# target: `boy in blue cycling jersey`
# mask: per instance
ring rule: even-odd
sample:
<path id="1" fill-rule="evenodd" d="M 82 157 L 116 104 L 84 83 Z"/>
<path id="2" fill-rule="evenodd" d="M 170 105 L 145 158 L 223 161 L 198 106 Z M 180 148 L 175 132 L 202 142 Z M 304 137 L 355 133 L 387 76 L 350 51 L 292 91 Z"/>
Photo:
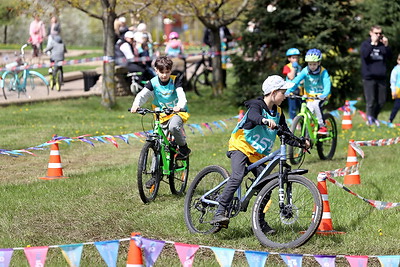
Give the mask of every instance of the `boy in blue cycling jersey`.
<path id="1" fill-rule="evenodd" d="M 280 106 L 285 99 L 285 90 L 292 87 L 293 83 L 284 81 L 283 78 L 277 75 L 271 75 L 262 84 L 263 96 L 256 99 L 244 102 L 248 110 L 232 132 L 229 142 L 229 150 L 226 155 L 231 159 L 232 174 L 218 200 L 219 204 L 216 213 L 210 223 L 213 225 L 218 223 L 227 227 L 229 222 L 229 218 L 226 213 L 229 205 L 233 198 L 235 192 L 242 182 L 245 172 L 246 165 L 249 165 L 270 154 L 272 148 L 278 131 L 275 128 L 277 124 L 281 125 L 285 131 L 290 132 Z M 309 140 L 302 144 L 292 140 L 285 140 L 289 145 L 308 148 L 310 145 Z M 263 229 L 265 233 L 271 234 L 276 232 L 267 225 L 263 225 Z M 259 166 L 253 173 L 257 176 L 265 166 Z"/>
<path id="2" fill-rule="evenodd" d="M 134 100 L 130 112 L 135 113 L 140 106 L 147 102 L 147 101 L 150 96 L 154 97 L 152 104 L 153 108 L 172 108 L 175 113 L 168 115 L 161 116 L 160 120 L 164 129 L 168 130 L 173 136 L 179 147 L 179 153 L 177 156 L 178 159 L 186 159 L 189 155 L 191 151 L 188 147 L 186 141 L 186 136 L 184 130 L 183 125 L 188 119 L 190 115 L 187 111 L 187 101 L 185 93 L 182 86 L 182 80 L 171 74 L 173 63 L 169 57 L 165 56 L 159 56 L 154 63 L 157 76 L 153 77 L 137 95 Z M 185 112 L 180 111 L 185 109 Z"/>
<path id="3" fill-rule="evenodd" d="M 331 92 L 331 83 L 330 76 L 325 68 L 321 66 L 322 54 L 320 50 L 316 49 L 311 49 L 306 52 L 305 61 L 307 62 L 308 66 L 304 68 L 301 72 L 296 78 L 292 80 L 295 85 L 286 92 L 287 95 L 291 93 L 299 86 L 300 82 L 304 80 L 304 92 L 306 96 L 311 97 L 316 97 L 320 99 L 307 99 L 307 106 L 316 116 L 318 120 L 319 127 L 318 134 L 327 134 L 327 128 L 326 128 L 322 113 L 321 108 L 325 102 L 330 96 Z"/>

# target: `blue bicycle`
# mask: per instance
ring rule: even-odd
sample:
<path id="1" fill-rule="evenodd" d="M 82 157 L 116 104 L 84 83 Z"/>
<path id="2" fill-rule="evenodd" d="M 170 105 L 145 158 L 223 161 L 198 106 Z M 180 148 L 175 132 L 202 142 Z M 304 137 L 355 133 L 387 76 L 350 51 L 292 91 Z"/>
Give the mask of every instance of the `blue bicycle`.
<path id="1" fill-rule="evenodd" d="M 296 137 L 291 132 L 286 132 L 279 128 L 281 145 L 279 149 L 268 156 L 248 166 L 246 174 L 261 165 L 266 164 L 265 168 L 257 177 L 244 179 L 227 209 L 229 218 L 237 216 L 241 212 L 246 212 L 252 196 L 256 196 L 251 215 L 252 228 L 254 233 L 263 246 L 278 248 L 291 248 L 300 246 L 305 243 L 314 235 L 322 218 L 323 206 L 321 195 L 318 189 L 314 183 L 302 175 L 309 171 L 304 169 L 292 169 L 287 162 L 285 138 L 293 139 L 303 144 L 303 139 Z M 195 233 L 208 234 L 215 233 L 228 226 L 220 224 L 210 224 L 211 220 L 214 216 L 219 204 L 219 196 L 223 191 L 229 178 L 229 172 L 219 165 L 209 165 L 199 172 L 192 182 L 185 198 L 184 211 L 185 222 L 190 232 Z M 246 184 L 246 191 L 242 194 L 242 185 Z M 272 173 L 276 166 L 280 169 L 276 172 Z"/>
<path id="2" fill-rule="evenodd" d="M 27 69 L 21 70 L 8 70 L 3 73 L 0 82 L 0 87 L 2 88 L 3 94 L 5 99 L 14 98 L 19 98 L 21 93 L 29 97 L 30 96 L 27 91 L 27 87 L 31 87 L 30 88 L 32 92 L 40 90 L 45 90 L 48 96 L 49 92 L 49 84 L 46 78 L 41 74 L 39 72 Z M 26 66 L 28 65 L 25 60 L 25 55 L 24 50 L 29 44 L 24 44 L 20 50 L 20 55 L 16 62 L 12 63 L 13 64 L 8 67 Z"/>

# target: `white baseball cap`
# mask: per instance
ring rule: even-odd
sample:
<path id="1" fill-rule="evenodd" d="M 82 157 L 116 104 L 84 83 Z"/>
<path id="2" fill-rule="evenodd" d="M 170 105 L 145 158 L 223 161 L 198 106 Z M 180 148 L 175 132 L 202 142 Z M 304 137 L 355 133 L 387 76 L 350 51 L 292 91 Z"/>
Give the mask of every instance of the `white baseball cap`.
<path id="1" fill-rule="evenodd" d="M 273 75 L 268 77 L 267 78 L 263 83 L 262 85 L 262 89 L 265 95 L 272 93 L 274 91 L 279 90 L 283 90 L 288 89 L 294 86 L 294 83 L 285 81 L 281 76 L 277 75 Z"/>
<path id="2" fill-rule="evenodd" d="M 125 38 L 132 38 L 133 40 L 134 36 L 134 33 L 131 31 L 127 31 L 124 35 Z"/>

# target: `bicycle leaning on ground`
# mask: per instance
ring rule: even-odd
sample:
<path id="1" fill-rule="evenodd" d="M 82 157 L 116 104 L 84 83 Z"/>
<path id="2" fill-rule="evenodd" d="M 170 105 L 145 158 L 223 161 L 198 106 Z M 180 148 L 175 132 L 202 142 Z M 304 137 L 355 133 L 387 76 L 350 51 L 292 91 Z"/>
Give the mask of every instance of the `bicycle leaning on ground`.
<path id="1" fill-rule="evenodd" d="M 27 93 L 27 87 L 29 86 L 32 91 L 45 90 L 48 96 L 49 92 L 49 86 L 48 82 L 44 76 L 38 72 L 33 70 L 29 70 L 26 66 L 28 65 L 25 60 L 25 54 L 24 50 L 29 44 L 24 44 L 20 50 L 20 54 L 17 61 L 13 63 L 11 67 L 15 67 L 22 66 L 26 67 L 22 70 L 9 70 L 5 71 L 2 75 L 2 79 L 0 82 L 0 86 L 2 89 L 5 100 L 16 95 L 19 99 L 21 92 L 29 97 L 30 97 Z"/>
<path id="2" fill-rule="evenodd" d="M 202 51 L 200 60 L 194 62 L 188 63 L 186 57 L 181 58 L 184 62 L 184 67 L 183 71 L 177 70 L 173 71 L 173 75 L 179 76 L 183 75 L 182 80 L 184 84 L 183 87 L 189 91 L 193 89 L 195 93 L 199 96 L 204 96 L 212 92 L 211 88 L 212 72 L 211 67 L 208 62 L 208 58 L 206 58 L 206 52 Z M 192 74 L 189 79 L 188 71 L 192 72 Z"/>
<path id="3" fill-rule="evenodd" d="M 266 157 L 248 166 L 246 170 L 246 175 L 253 169 L 269 161 L 265 168 L 255 179 L 249 178 L 239 187 L 231 203 L 227 208 L 229 218 L 235 217 L 241 212 L 246 212 L 252 196 L 256 196 L 251 215 L 252 230 L 262 245 L 277 248 L 290 248 L 297 247 L 307 242 L 317 230 L 322 217 L 322 198 L 315 184 L 302 175 L 309 171 L 304 169 L 291 169 L 291 165 L 287 164 L 285 139 L 288 138 L 303 143 L 303 139 L 294 136 L 289 132 L 284 132 L 278 125 L 278 129 L 282 134 L 280 138 L 280 148 Z M 227 225 L 210 224 L 219 204 L 218 200 L 229 179 L 229 172 L 219 165 L 210 165 L 201 170 L 194 179 L 189 188 L 184 203 L 184 212 L 185 222 L 190 232 L 206 234 L 215 233 Z M 246 191 L 242 194 L 242 185 L 246 184 Z M 278 172 L 271 173 L 278 166 Z"/>
<path id="4" fill-rule="evenodd" d="M 318 126 L 319 128 L 318 120 L 314 114 L 310 110 L 305 102 L 308 99 L 320 99 L 316 97 L 310 97 L 292 95 L 288 97 L 302 99 L 301 110 L 292 121 L 291 130 L 294 135 L 310 138 L 312 145 L 316 145 L 319 157 L 323 160 L 328 160 L 332 159 L 335 153 L 337 144 L 337 126 L 334 117 L 329 113 L 324 113 L 323 116 L 327 130 L 327 134 L 318 134 Z M 303 150 L 296 147 L 288 146 L 288 154 L 292 165 L 299 164 L 303 159 L 305 154 Z"/>
<path id="5" fill-rule="evenodd" d="M 162 181 L 168 183 L 172 194 L 179 195 L 183 195 L 187 185 L 189 170 L 189 157 L 183 160 L 177 158 L 177 144 L 172 140 L 172 136 L 169 132 L 165 135 L 160 122 L 160 116 L 163 112 L 168 115 L 173 113 L 172 109 L 168 108 L 152 110 L 144 108 L 139 108 L 136 112 L 144 116 L 149 113 L 154 114 L 154 124 L 153 131 L 146 133 L 147 137 L 146 142 L 141 151 L 138 162 L 137 178 L 139 194 L 141 199 L 145 204 L 155 200 L 161 183 Z M 164 178 L 165 175 L 168 179 L 167 182 Z"/>
<path id="6" fill-rule="evenodd" d="M 55 62 L 51 67 L 49 70 L 49 86 L 52 91 L 54 88 L 55 87 L 57 91 L 60 91 L 63 83 L 63 70 L 62 65 L 59 65 Z"/>

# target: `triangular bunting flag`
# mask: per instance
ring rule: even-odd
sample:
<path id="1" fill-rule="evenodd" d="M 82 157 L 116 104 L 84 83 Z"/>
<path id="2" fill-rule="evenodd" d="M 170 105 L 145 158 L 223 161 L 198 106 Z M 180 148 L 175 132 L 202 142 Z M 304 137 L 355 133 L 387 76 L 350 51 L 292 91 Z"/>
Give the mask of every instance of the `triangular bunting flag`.
<path id="1" fill-rule="evenodd" d="M 247 259 L 248 263 L 250 267 L 264 267 L 269 254 L 268 252 L 252 251 L 245 251 L 245 255 Z"/>
<path id="2" fill-rule="evenodd" d="M 154 240 L 141 237 L 142 243 L 142 248 L 144 252 L 145 258 L 146 267 L 150 267 L 154 265 L 162 250 L 165 244 L 165 241 Z"/>
<path id="3" fill-rule="evenodd" d="M 377 256 L 380 262 L 382 267 L 398 267 L 400 263 L 400 255 L 388 255 L 386 256 Z"/>
<path id="4" fill-rule="evenodd" d="M 119 241 L 117 240 L 110 240 L 112 241 L 107 241 L 95 242 L 94 244 L 99 252 L 101 256 L 106 263 L 108 267 L 116 267 L 117 262 L 119 245 Z"/>
<path id="5" fill-rule="evenodd" d="M 221 267 L 230 267 L 232 264 L 233 259 L 235 251 L 235 249 L 224 248 L 214 247 L 210 247 L 210 248 L 214 253 L 218 262 L 219 263 Z"/>
<path id="6" fill-rule="evenodd" d="M 336 256 L 330 255 L 314 255 L 314 257 L 317 261 L 322 267 L 333 267 L 335 266 L 335 262 Z"/>
<path id="7" fill-rule="evenodd" d="M 13 252 L 13 249 L 9 248 L 5 248 L 7 249 L 0 249 L 0 266 L 3 267 L 8 267 L 10 263 Z"/>
<path id="8" fill-rule="evenodd" d="M 199 248 L 199 245 L 195 245 L 179 243 L 174 243 L 176 250 L 178 254 L 183 267 L 191 267 L 193 264 L 193 262 L 195 254 Z"/>
<path id="9" fill-rule="evenodd" d="M 288 267 L 301 267 L 302 265 L 302 259 L 303 255 L 295 254 L 280 254 L 281 257 L 285 262 Z"/>
<path id="10" fill-rule="evenodd" d="M 69 245 L 62 245 L 58 246 L 62 249 L 62 253 L 70 267 L 79 267 L 80 265 L 81 256 L 83 249 L 83 244 L 71 244 Z"/>
<path id="11" fill-rule="evenodd" d="M 349 263 L 351 267 L 366 267 L 367 265 L 368 260 L 368 256 L 345 256 Z"/>
<path id="12" fill-rule="evenodd" d="M 24 250 L 26 256 L 28 260 L 30 267 L 43 266 L 45 265 L 46 258 L 48 250 L 48 247 L 46 246 L 43 246 L 39 247 L 25 247 Z"/>

